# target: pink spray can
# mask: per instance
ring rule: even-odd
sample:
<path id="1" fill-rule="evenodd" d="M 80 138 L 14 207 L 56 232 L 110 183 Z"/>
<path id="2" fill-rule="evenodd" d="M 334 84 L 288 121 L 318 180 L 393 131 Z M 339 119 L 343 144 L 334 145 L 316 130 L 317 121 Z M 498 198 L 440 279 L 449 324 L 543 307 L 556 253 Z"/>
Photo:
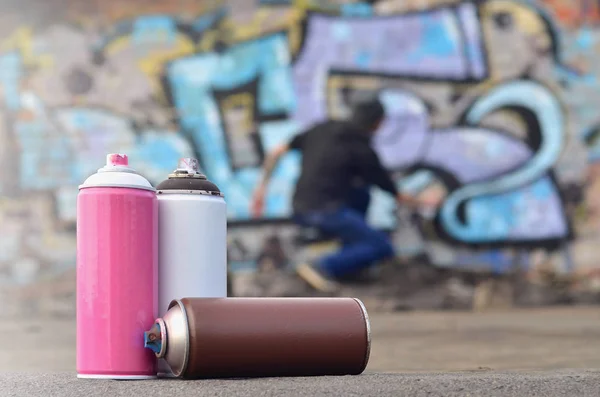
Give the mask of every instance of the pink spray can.
<path id="1" fill-rule="evenodd" d="M 158 315 L 158 205 L 155 190 L 147 180 L 129 167 L 127 155 L 108 154 L 106 166 L 90 177 L 81 185 L 77 201 L 77 364 L 78 378 L 136 379 L 156 378 L 156 359 L 150 350 L 144 348 L 144 332 L 151 327 Z"/>

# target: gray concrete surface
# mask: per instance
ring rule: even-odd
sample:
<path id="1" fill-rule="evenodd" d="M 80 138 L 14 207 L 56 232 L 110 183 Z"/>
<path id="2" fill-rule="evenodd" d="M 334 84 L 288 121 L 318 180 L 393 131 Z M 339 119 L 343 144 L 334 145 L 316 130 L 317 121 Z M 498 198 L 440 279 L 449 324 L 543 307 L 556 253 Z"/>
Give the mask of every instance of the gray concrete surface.
<path id="1" fill-rule="evenodd" d="M 600 371 L 580 370 L 543 373 L 490 372 L 470 373 L 424 373 L 402 374 L 383 373 L 338 377 L 240 379 L 183 381 L 177 380 L 132 381 L 116 381 L 78 380 L 73 373 L 32 373 L 22 374 L 16 373 L 0 374 L 0 395 L 4 397 L 20 397 L 51 396 L 63 397 L 80 396 L 125 397 L 148 396 L 156 397 L 225 396 L 371 396 L 377 397 L 392 396 L 488 396 L 519 397 L 537 396 L 550 397 L 598 396 L 600 392 Z"/>
<path id="2" fill-rule="evenodd" d="M 600 368 L 600 307 L 570 307 L 546 309 L 524 309 L 476 313 L 462 312 L 430 312 L 370 313 L 373 333 L 373 345 L 368 370 L 373 372 L 440 371 L 475 370 L 481 367 L 497 370 L 527 370 L 573 368 Z M 75 324 L 72 318 L 61 319 L 36 317 L 32 318 L 7 318 L 0 322 L 0 335 L 11 343 L 0 344 L 0 371 L 75 371 Z"/>
<path id="3" fill-rule="evenodd" d="M 459 395 L 482 396 L 600 396 L 600 311 L 597 306 L 510 310 L 478 313 L 442 312 L 372 313 L 373 342 L 371 358 L 365 375 L 354 377 L 295 378 L 279 379 L 176 381 L 141 381 L 127 382 L 80 380 L 75 378 L 75 325 L 73 318 L 4 318 L 0 325 L 0 333 L 6 342 L 0 345 L 0 396 L 128 396 L 149 395 L 156 396 L 235 395 L 380 396 L 448 396 Z"/>

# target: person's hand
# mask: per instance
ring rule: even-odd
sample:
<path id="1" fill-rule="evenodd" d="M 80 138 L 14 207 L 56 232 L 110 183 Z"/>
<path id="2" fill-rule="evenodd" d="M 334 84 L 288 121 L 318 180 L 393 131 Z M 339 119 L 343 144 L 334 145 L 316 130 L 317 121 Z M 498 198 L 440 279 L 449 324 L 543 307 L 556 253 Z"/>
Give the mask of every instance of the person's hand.
<path id="1" fill-rule="evenodd" d="M 439 199 L 438 199 L 434 197 L 430 197 L 428 198 L 420 199 L 419 202 L 422 207 L 431 208 L 429 209 L 437 208 L 439 205 Z"/>
<path id="2" fill-rule="evenodd" d="M 251 210 L 252 216 L 257 218 L 262 216 L 264 209 L 264 204 L 265 190 L 263 187 L 259 187 L 254 193 L 251 204 Z"/>
<path id="3" fill-rule="evenodd" d="M 397 197 L 398 204 L 406 205 L 414 209 L 425 208 L 431 209 L 436 208 L 439 204 L 439 200 L 431 197 L 427 198 L 422 198 L 420 199 L 415 197 L 400 193 Z"/>
<path id="4" fill-rule="evenodd" d="M 418 208 L 419 206 L 419 200 L 418 200 L 414 197 L 406 194 L 400 193 L 396 196 L 396 201 L 397 201 L 399 205 L 404 205 L 413 208 Z"/>

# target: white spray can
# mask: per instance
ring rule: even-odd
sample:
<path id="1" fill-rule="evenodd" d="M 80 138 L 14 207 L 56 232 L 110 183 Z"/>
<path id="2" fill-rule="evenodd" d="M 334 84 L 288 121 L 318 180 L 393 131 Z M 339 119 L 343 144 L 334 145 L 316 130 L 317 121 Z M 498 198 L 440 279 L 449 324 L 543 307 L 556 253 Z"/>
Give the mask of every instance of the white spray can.
<path id="1" fill-rule="evenodd" d="M 207 180 L 206 176 L 199 172 L 198 160 L 193 158 L 181 158 L 176 170 L 157 186 L 159 235 L 159 275 L 158 292 L 159 314 L 166 313 L 172 300 L 187 297 L 205 297 L 214 298 L 227 296 L 227 218 L 226 203 L 222 194 L 216 185 Z M 158 360 L 158 376 L 172 376 L 170 369 L 164 360 Z"/>

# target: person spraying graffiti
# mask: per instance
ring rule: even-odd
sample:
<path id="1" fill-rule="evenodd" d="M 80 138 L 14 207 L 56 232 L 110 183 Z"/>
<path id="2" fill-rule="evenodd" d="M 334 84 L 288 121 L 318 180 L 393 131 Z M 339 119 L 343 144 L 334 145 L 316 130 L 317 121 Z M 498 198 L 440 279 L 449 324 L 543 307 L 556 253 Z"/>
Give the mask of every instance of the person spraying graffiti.
<path id="1" fill-rule="evenodd" d="M 295 223 L 305 227 L 314 227 L 341 240 L 342 246 L 339 251 L 323 257 L 311 264 L 302 264 L 296 268 L 298 275 L 315 289 L 330 293 L 338 287 L 334 280 L 364 269 L 369 266 L 394 255 L 394 250 L 387 236 L 368 225 L 366 215 L 369 200 L 368 192 L 369 186 L 375 186 L 395 196 L 399 203 L 413 206 L 433 204 L 399 192 L 393 180 L 381 163 L 371 144 L 371 139 L 377 131 L 385 116 L 384 107 L 378 99 L 370 99 L 356 104 L 348 121 L 329 120 L 319 123 L 273 150 L 265 160 L 262 178 L 254 194 L 252 202 L 252 214 L 257 217 L 262 214 L 266 189 L 272 172 L 280 158 L 290 150 L 299 150 L 302 154 L 301 173 L 296 186 L 292 204 Z"/>

